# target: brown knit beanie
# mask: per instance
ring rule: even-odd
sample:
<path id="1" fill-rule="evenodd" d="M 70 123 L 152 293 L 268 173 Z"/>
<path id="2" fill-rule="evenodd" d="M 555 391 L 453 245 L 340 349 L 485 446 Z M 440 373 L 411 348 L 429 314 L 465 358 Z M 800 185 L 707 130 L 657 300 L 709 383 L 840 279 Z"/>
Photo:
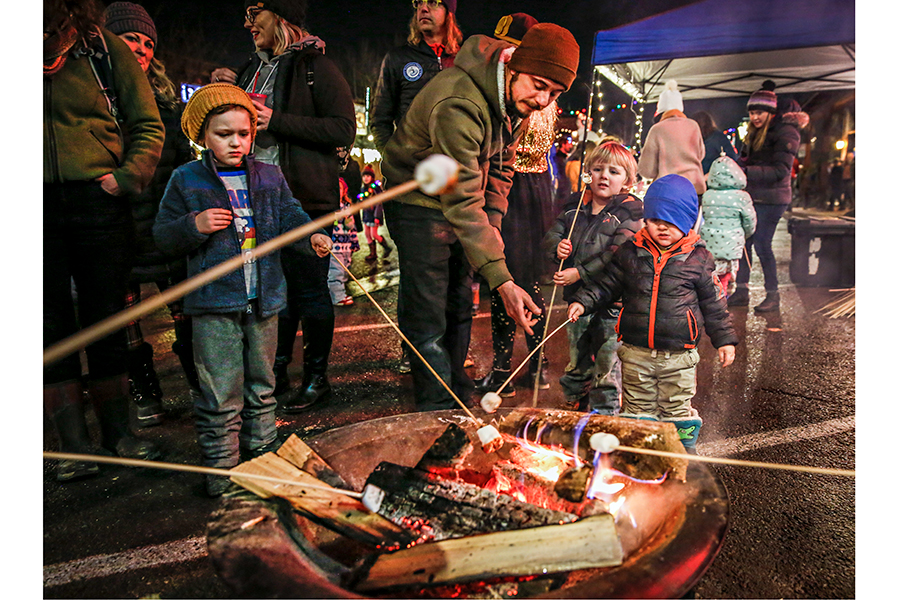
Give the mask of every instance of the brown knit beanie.
<path id="1" fill-rule="evenodd" d="M 181 121 L 182 130 L 189 139 L 195 143 L 201 144 L 201 130 L 208 114 L 218 107 L 228 105 L 236 105 L 246 109 L 250 113 L 251 129 L 251 137 L 255 138 L 257 127 L 257 112 L 246 92 L 239 87 L 226 83 L 211 83 L 200 88 L 194 92 L 184 109 Z"/>
<path id="2" fill-rule="evenodd" d="M 519 46 L 513 54 L 508 64 L 509 68 L 515 71 L 546 78 L 565 86 L 567 91 L 575 79 L 578 66 L 580 49 L 572 34 L 564 28 L 551 23 L 539 23 L 534 25 L 525 33 Z"/>
<path id="3" fill-rule="evenodd" d="M 145 35 L 152 40 L 153 44 L 157 46 L 157 33 L 155 24 L 145 9 L 140 5 L 130 2 L 112 2 L 105 10 L 104 16 L 105 20 L 105 28 L 116 35 L 120 35 L 129 32 L 137 32 Z"/>

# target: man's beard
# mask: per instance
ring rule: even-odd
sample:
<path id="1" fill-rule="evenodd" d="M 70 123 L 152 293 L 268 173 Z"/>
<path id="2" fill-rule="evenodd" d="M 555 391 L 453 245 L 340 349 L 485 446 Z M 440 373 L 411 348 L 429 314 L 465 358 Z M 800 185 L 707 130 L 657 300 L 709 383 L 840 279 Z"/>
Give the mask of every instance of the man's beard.
<path id="1" fill-rule="evenodd" d="M 520 119 L 524 119 L 528 117 L 535 112 L 539 111 L 540 107 L 527 102 L 524 104 L 533 110 L 524 115 L 519 109 L 516 102 L 511 101 L 506 104 L 506 110 L 508 115 L 514 116 Z"/>

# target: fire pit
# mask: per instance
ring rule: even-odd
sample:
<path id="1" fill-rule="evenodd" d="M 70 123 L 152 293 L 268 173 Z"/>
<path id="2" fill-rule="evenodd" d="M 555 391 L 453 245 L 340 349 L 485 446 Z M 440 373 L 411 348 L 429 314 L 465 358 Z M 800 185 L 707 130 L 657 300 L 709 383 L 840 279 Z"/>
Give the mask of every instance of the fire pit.
<path id="1" fill-rule="evenodd" d="M 628 490 L 627 509 L 615 519 L 624 552 L 624 561 L 618 566 L 575 570 L 551 575 L 468 584 L 464 586 L 393 590 L 383 596 L 389 597 L 463 597 L 522 597 L 675 598 L 682 597 L 694 586 L 712 562 L 724 539 L 729 512 L 727 492 L 717 476 L 700 463 L 690 462 L 683 482 L 671 477 L 654 485 L 635 485 Z M 208 534 L 208 551 L 219 574 L 236 595 L 260 597 L 364 597 L 341 585 L 351 566 L 372 553 L 372 548 L 334 532 L 293 511 L 285 500 L 260 498 L 241 489 L 225 497 L 219 509 L 211 517 Z M 382 461 L 413 468 L 451 422 L 474 436 L 474 428 L 461 410 L 395 415 L 339 428 L 304 441 L 355 490 L 360 490 Z M 489 473 L 496 459 L 476 448 L 464 461 L 468 471 Z M 513 409 L 501 409 L 496 416 L 501 419 Z"/>

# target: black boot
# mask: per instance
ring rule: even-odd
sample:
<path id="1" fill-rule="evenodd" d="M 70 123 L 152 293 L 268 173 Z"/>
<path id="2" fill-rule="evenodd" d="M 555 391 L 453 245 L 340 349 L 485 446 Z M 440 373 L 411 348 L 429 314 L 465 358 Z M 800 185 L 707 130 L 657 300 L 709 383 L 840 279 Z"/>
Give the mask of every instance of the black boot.
<path id="1" fill-rule="evenodd" d="M 303 361 L 304 365 L 303 382 L 300 388 L 283 401 L 283 410 L 288 413 L 303 411 L 330 397 L 332 389 L 326 375 L 334 328 L 334 319 L 333 314 L 329 317 L 317 318 L 301 318 L 303 334 Z"/>
<path id="2" fill-rule="evenodd" d="M 365 261 L 371 263 L 377 260 L 377 242 L 369 242 L 368 245 L 371 252 L 365 257 Z"/>
<path id="3" fill-rule="evenodd" d="M 382 237 L 382 239 L 378 242 L 383 248 L 382 258 L 385 259 L 390 255 L 394 247 L 390 245 L 386 239 Z"/>
<path id="4" fill-rule="evenodd" d="M 739 286 L 732 295 L 727 298 L 727 306 L 732 307 L 741 307 L 749 305 L 749 288 Z"/>
<path id="5" fill-rule="evenodd" d="M 762 303 L 754 307 L 755 312 L 765 313 L 766 312 L 773 312 L 779 310 L 780 302 L 779 291 L 772 291 L 767 293 L 766 296 Z"/>
<path id="6" fill-rule="evenodd" d="M 129 425 L 128 377 L 124 374 L 89 382 L 88 390 L 101 427 L 102 440 L 101 446 L 120 457 L 125 458 L 150 460 L 160 456 L 161 452 L 157 445 L 149 441 L 138 439 L 131 433 Z"/>
<path id="7" fill-rule="evenodd" d="M 282 396 L 290 390 L 290 381 L 287 369 L 291 359 L 290 357 L 276 356 L 274 365 L 275 383 L 274 396 Z"/>
<path id="8" fill-rule="evenodd" d="M 493 369 L 484 377 L 474 381 L 475 386 L 475 390 L 481 393 L 493 392 L 497 392 L 500 388 L 507 380 L 511 374 L 511 370 L 505 370 Z M 515 387 L 510 382 L 500 393 L 500 397 L 512 397 L 516 395 Z"/>
<path id="9" fill-rule="evenodd" d="M 538 374 L 537 364 L 532 362 L 529 366 L 529 386 L 532 388 L 537 380 L 537 388 L 541 390 L 545 390 L 550 388 L 548 373 L 548 364 L 546 358 L 541 361 L 541 366 L 540 371 Z"/>
<path id="10" fill-rule="evenodd" d="M 147 427 L 160 424 L 163 419 L 162 394 L 158 378 L 153 365 L 153 348 L 149 343 L 143 342 L 138 348 L 128 351 L 129 377 L 129 390 L 136 409 L 136 418 L 138 427 Z"/>
<path id="11" fill-rule="evenodd" d="M 80 381 L 72 380 L 43 387 L 44 407 L 57 433 L 60 452 L 80 454 L 93 454 L 84 414 L 83 397 L 83 388 Z M 65 459 L 57 464 L 56 478 L 60 483 L 93 476 L 100 472 L 96 463 L 77 461 Z"/>

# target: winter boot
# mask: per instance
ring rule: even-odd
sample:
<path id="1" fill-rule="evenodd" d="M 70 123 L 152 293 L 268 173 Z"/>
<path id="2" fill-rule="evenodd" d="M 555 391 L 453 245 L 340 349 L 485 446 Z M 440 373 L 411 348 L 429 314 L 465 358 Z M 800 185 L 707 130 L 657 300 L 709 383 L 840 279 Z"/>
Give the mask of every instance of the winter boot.
<path id="1" fill-rule="evenodd" d="M 274 365 L 275 383 L 274 396 L 282 396 L 290 390 L 290 380 L 287 371 L 288 366 L 291 361 L 291 357 L 277 356 L 276 357 Z"/>
<path id="2" fill-rule="evenodd" d="M 333 334 L 334 321 L 333 316 L 329 318 L 302 318 L 303 342 L 303 359 L 304 367 L 302 384 L 297 393 L 293 393 L 283 403 L 283 410 L 287 413 L 300 412 L 312 407 L 316 403 L 328 399 L 331 395 L 332 389 L 326 375 Z"/>
<path id="3" fill-rule="evenodd" d="M 691 408 L 691 416 L 687 417 L 673 418 L 665 418 L 664 421 L 671 422 L 675 425 L 681 442 L 687 452 L 691 454 L 697 454 L 696 445 L 700 429 L 702 425 L 702 420 L 695 408 Z"/>
<path id="4" fill-rule="evenodd" d="M 142 342 L 138 348 L 128 351 L 129 379 L 129 390 L 136 409 L 136 416 L 137 426 L 142 428 L 160 424 L 163 419 L 162 394 L 158 378 L 153 365 L 153 348 L 148 342 Z"/>
<path id="5" fill-rule="evenodd" d="M 123 458 L 151 460 L 160 456 L 161 452 L 156 444 L 136 438 L 131 432 L 129 426 L 129 405 L 127 376 L 123 374 L 89 382 L 88 389 L 94 408 L 100 422 L 102 438 L 101 445 L 106 449 Z"/>
<path id="6" fill-rule="evenodd" d="M 393 249 L 393 246 L 389 244 L 389 242 L 383 237 L 377 242 L 383 247 L 382 259 L 386 259 L 391 253 Z"/>
<path id="7" fill-rule="evenodd" d="M 631 418 L 641 420 L 658 421 L 659 419 L 654 415 L 647 413 L 632 413 L 622 412 L 617 416 L 625 418 Z"/>
<path id="8" fill-rule="evenodd" d="M 727 302 L 727 306 L 732 307 L 741 307 L 749 305 L 749 287 L 743 287 L 739 285 L 731 296 L 728 297 Z"/>
<path id="9" fill-rule="evenodd" d="M 44 386 L 43 397 L 45 410 L 54 426 L 59 440 L 59 452 L 85 454 L 93 454 L 84 414 L 83 397 L 83 389 L 80 381 L 72 380 Z M 58 462 L 56 470 L 56 478 L 60 483 L 93 476 L 100 472 L 96 463 L 85 462 L 65 459 Z"/>
<path id="10" fill-rule="evenodd" d="M 765 313 L 768 312 L 774 312 L 779 310 L 780 302 L 779 291 L 772 291 L 767 293 L 766 296 L 762 303 L 754 307 L 755 312 Z"/>
<path id="11" fill-rule="evenodd" d="M 481 393 L 493 392 L 497 392 L 510 376 L 511 370 L 505 370 L 493 369 L 484 377 L 474 381 L 475 386 L 475 390 Z M 513 397 L 517 394 L 513 385 L 507 385 L 500 394 L 501 397 Z"/>
<path id="12" fill-rule="evenodd" d="M 540 373 L 537 372 L 538 368 L 537 360 L 532 360 L 529 365 L 529 375 L 528 384 L 530 388 L 534 387 L 536 380 L 537 382 L 537 388 L 541 390 L 545 390 L 550 388 L 548 373 L 548 362 L 545 356 L 541 361 Z"/>
<path id="13" fill-rule="evenodd" d="M 375 262 L 377 259 L 377 242 L 369 242 L 368 245 L 370 250 L 369 254 L 365 257 L 364 261 L 371 263 Z"/>

